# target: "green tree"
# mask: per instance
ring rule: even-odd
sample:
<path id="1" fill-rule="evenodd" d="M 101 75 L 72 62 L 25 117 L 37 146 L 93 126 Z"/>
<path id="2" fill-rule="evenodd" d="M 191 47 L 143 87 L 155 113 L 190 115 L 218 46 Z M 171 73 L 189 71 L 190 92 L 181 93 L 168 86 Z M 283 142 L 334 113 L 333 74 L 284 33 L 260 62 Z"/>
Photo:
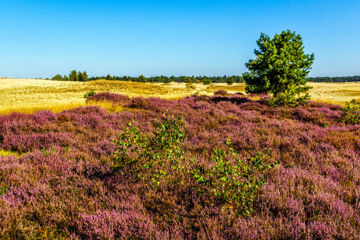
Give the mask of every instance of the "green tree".
<path id="1" fill-rule="evenodd" d="M 106 80 L 111 80 L 112 78 L 110 74 L 109 73 L 106 77 Z"/>
<path id="2" fill-rule="evenodd" d="M 85 70 L 82 74 L 83 76 L 84 81 L 89 81 L 88 75 L 87 74 Z"/>
<path id="3" fill-rule="evenodd" d="M 141 82 L 146 83 L 147 82 L 147 78 L 145 76 L 141 75 L 138 77 L 138 81 Z"/>
<path id="4" fill-rule="evenodd" d="M 63 80 L 63 78 L 60 74 L 56 74 L 52 79 L 53 80 Z"/>
<path id="5" fill-rule="evenodd" d="M 69 77 L 69 81 L 78 81 L 78 74 L 76 70 L 74 70 L 70 72 Z"/>
<path id="6" fill-rule="evenodd" d="M 79 71 L 78 74 L 78 81 L 84 81 L 84 77 L 82 72 Z"/>
<path id="7" fill-rule="evenodd" d="M 206 85 L 210 85 L 212 82 L 213 81 L 209 78 L 204 78 L 203 80 L 203 84 Z"/>
<path id="8" fill-rule="evenodd" d="M 227 85 L 232 85 L 235 81 L 235 77 L 233 76 L 229 77 L 226 78 Z"/>
<path id="9" fill-rule="evenodd" d="M 262 32 L 257 42 L 259 49 L 253 50 L 256 56 L 255 60 L 251 59 L 246 65 L 250 72 L 244 73 L 243 76 L 246 83 L 246 91 L 250 93 L 271 93 L 273 96 L 270 101 L 275 105 L 295 105 L 299 103 L 303 103 L 310 98 L 308 91 L 310 87 L 306 86 L 306 78 L 311 68 L 314 58 L 314 54 L 305 54 L 302 37 L 294 32 L 288 30 L 276 35 L 272 38 Z"/>

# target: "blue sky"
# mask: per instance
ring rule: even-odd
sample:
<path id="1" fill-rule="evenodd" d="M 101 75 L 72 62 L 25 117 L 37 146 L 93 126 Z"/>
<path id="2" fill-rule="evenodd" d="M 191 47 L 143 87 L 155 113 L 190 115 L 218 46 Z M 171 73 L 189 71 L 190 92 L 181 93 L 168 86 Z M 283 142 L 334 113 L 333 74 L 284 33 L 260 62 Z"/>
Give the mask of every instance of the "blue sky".
<path id="1" fill-rule="evenodd" d="M 143 74 L 147 76 L 154 75 L 225 75 L 240 74 L 246 70 L 244 64 L 252 57 L 256 42 L 261 32 L 271 35 L 286 29 L 294 30 L 302 35 L 306 52 L 315 54 L 315 61 L 310 76 L 337 76 L 360 75 L 360 0 L 317 0 L 310 1 L 270 0 L 264 1 L 248 0 L 242 1 L 220 0 L 146 0 L 113 1 L 109 0 L 46 0 L 0 0 L 0 77 L 48 77 L 58 73 L 64 74 L 73 69 L 85 70 L 91 75 L 127 75 L 136 76 Z"/>

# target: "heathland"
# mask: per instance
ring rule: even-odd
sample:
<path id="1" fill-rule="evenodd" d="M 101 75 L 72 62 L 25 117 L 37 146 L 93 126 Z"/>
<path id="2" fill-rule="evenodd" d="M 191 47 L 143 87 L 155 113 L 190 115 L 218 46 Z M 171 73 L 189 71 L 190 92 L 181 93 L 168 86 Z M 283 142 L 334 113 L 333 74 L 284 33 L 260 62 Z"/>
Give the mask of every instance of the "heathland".
<path id="1" fill-rule="evenodd" d="M 244 85 L 236 84 L 229 86 L 225 84 L 202 85 L 139 83 L 100 80 L 81 83 L 40 80 L 0 80 L 0 112 L 5 114 L 0 116 L 0 239 L 360 239 L 360 124 L 343 123 L 344 108 L 339 104 L 360 96 L 359 83 L 310 83 L 312 99 L 330 103 L 309 102 L 305 105 L 296 107 L 270 107 L 264 98 L 243 95 Z M 92 90 L 98 93 L 85 99 L 83 95 Z"/>
<path id="2" fill-rule="evenodd" d="M 86 82 L 70 82 L 34 79 L 0 79 L 0 114 L 10 113 L 16 111 L 26 113 L 32 113 L 39 110 L 51 110 L 57 112 L 67 109 L 85 105 L 84 94 L 92 90 L 96 92 L 110 92 L 124 94 L 131 97 L 135 96 L 150 97 L 159 97 L 169 99 L 177 99 L 194 94 L 207 95 L 212 95 L 215 91 L 223 89 L 230 93 L 245 92 L 245 85 L 242 83 L 236 83 L 232 85 L 228 85 L 224 83 L 220 83 L 208 85 L 198 84 L 172 83 L 143 83 L 105 80 L 101 80 Z M 313 100 L 317 101 L 344 105 L 345 101 L 360 98 L 360 83 L 308 83 L 312 88 L 310 92 Z"/>

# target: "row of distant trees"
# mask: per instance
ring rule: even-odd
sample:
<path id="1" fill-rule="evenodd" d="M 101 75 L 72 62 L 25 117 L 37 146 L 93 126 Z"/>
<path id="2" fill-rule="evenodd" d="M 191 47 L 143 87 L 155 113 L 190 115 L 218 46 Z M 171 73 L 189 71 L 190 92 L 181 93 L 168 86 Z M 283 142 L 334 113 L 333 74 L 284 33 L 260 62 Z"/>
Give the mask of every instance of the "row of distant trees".
<path id="1" fill-rule="evenodd" d="M 139 77 L 123 76 L 114 76 L 108 75 L 106 76 L 93 77 L 89 79 L 92 80 L 96 80 L 100 79 L 115 80 L 127 81 L 142 82 L 160 82 L 164 83 L 173 82 L 198 83 L 210 84 L 213 83 L 226 83 L 230 84 L 244 82 L 242 77 L 240 76 L 215 76 L 211 77 L 205 76 L 169 76 L 171 77 L 165 76 L 156 76 L 146 77 L 142 75 L 138 76 Z"/>
<path id="2" fill-rule="evenodd" d="M 214 83 L 227 83 L 230 85 L 234 83 L 243 83 L 244 81 L 243 77 L 234 75 L 232 76 L 214 76 L 210 77 L 206 76 L 158 76 L 146 77 L 142 75 L 137 77 L 127 76 L 112 76 L 109 74 L 105 76 L 88 77 L 86 71 L 82 72 L 74 70 L 68 75 L 63 76 L 59 74 L 55 75 L 52 79 L 54 80 L 69 81 L 86 81 L 103 79 L 110 80 L 128 81 L 141 82 L 159 82 L 163 83 L 174 82 L 199 83 L 209 84 Z M 311 77 L 307 78 L 307 81 L 314 82 L 356 82 L 360 81 L 360 76 L 347 76 L 343 77 Z"/>
<path id="3" fill-rule="evenodd" d="M 344 77 L 311 77 L 307 78 L 308 81 L 315 82 L 359 82 L 360 80 L 360 76 L 348 76 Z"/>
<path id="4" fill-rule="evenodd" d="M 73 69 L 68 76 L 66 75 L 63 76 L 59 74 L 55 75 L 52 79 L 54 80 L 67 81 L 84 81 L 104 79 L 109 80 L 129 81 L 140 82 L 160 82 L 164 83 L 173 82 L 199 83 L 209 84 L 214 83 L 226 83 L 230 85 L 234 83 L 238 83 L 245 82 L 241 76 L 215 76 L 211 77 L 203 76 L 169 76 L 171 77 L 165 76 L 159 76 L 145 77 L 143 74 L 137 77 L 127 76 L 112 76 L 109 74 L 106 76 L 88 77 L 87 73 L 74 70 Z"/>
<path id="5" fill-rule="evenodd" d="M 86 71 L 82 72 L 80 71 L 72 70 L 68 76 L 66 75 L 63 76 L 59 74 L 55 75 L 52 79 L 54 80 L 65 81 L 89 81 L 88 75 L 87 75 Z"/>

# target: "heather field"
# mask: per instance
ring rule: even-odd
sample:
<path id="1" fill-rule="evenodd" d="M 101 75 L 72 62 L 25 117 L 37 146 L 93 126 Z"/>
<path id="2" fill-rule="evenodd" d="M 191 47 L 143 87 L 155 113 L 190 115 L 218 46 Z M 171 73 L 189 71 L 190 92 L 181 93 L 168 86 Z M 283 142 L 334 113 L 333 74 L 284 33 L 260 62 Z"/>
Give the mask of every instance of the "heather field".
<path id="1" fill-rule="evenodd" d="M 341 106 L 309 101 L 307 105 L 294 108 L 268 106 L 264 99 L 258 100 L 238 94 L 226 95 L 222 96 L 191 96 L 175 99 L 132 97 L 110 93 L 99 93 L 87 99 L 88 105 L 57 113 L 40 111 L 33 114 L 15 113 L 0 116 L 0 239 L 360 239 L 360 125 L 350 125 L 339 121 L 344 113 Z M 110 106 L 107 110 L 98 106 L 103 104 Z"/>

